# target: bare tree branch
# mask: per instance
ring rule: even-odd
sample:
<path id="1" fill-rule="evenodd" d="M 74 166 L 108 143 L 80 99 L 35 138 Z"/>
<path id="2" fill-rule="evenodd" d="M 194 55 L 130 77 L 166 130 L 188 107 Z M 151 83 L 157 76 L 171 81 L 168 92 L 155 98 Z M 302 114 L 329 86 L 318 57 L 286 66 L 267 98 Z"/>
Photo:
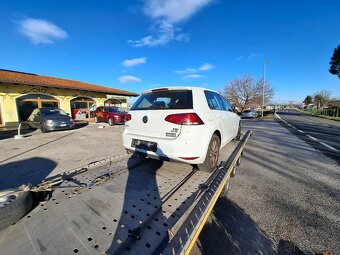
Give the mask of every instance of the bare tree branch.
<path id="1" fill-rule="evenodd" d="M 263 79 L 255 80 L 252 76 L 248 75 L 243 76 L 235 79 L 228 82 L 224 89 L 222 93 L 225 98 L 235 107 L 238 107 L 241 111 L 248 108 L 256 108 L 262 104 L 262 91 Z M 270 99 L 274 96 L 274 90 L 271 86 L 269 82 L 266 82 L 264 96 L 265 100 L 265 104 L 269 103 Z"/>

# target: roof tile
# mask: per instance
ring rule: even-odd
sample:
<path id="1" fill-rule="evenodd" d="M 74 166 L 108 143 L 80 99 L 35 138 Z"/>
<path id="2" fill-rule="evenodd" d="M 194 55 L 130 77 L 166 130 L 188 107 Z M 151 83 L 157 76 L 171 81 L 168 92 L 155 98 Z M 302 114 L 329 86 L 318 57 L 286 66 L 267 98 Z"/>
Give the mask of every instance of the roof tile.
<path id="1" fill-rule="evenodd" d="M 58 88 L 73 89 L 78 90 L 99 92 L 103 93 L 119 95 L 128 96 L 138 96 L 138 94 L 133 92 L 111 88 L 106 87 L 88 83 L 78 81 L 52 77 L 39 75 L 20 72 L 8 70 L 0 69 L 0 82 L 5 82 L 12 83 L 33 85 L 49 87 Z"/>

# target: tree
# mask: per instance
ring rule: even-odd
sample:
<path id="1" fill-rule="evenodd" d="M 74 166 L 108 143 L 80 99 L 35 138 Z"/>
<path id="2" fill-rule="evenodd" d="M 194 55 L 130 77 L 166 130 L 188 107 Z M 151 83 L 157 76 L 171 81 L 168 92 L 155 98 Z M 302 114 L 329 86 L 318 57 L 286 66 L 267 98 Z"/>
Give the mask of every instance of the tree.
<path id="1" fill-rule="evenodd" d="M 313 100 L 312 96 L 308 95 L 308 97 L 307 95 L 303 102 L 305 105 L 308 105 L 312 103 L 313 101 Z"/>
<path id="2" fill-rule="evenodd" d="M 333 56 L 331 57 L 330 66 L 329 72 L 334 75 L 337 75 L 340 80 L 340 45 L 338 45 L 337 48 L 334 49 Z"/>
<path id="3" fill-rule="evenodd" d="M 326 90 L 322 90 L 317 92 L 314 94 L 314 101 L 318 109 L 322 107 L 330 101 L 331 96 L 331 92 Z"/>
<path id="4" fill-rule="evenodd" d="M 237 107 L 241 111 L 248 108 L 255 108 L 262 105 L 262 91 L 263 79 L 256 80 L 256 79 L 249 75 L 245 75 L 241 77 L 230 81 L 229 81 L 222 92 L 223 96 L 235 107 Z M 274 90 L 271 86 L 268 80 L 265 85 L 264 101 L 266 105 L 274 95 Z"/>

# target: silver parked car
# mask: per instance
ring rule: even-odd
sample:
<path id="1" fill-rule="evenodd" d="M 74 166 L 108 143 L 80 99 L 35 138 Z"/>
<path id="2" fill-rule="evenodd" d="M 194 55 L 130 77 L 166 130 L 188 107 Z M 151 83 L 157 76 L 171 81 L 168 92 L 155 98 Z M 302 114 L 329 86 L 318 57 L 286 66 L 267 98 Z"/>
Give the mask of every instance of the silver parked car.
<path id="1" fill-rule="evenodd" d="M 245 118 L 256 118 L 258 115 L 256 111 L 254 110 L 245 110 L 242 112 L 242 116 L 240 117 Z"/>
<path id="2" fill-rule="evenodd" d="M 35 108 L 32 113 L 28 119 L 27 122 L 31 129 L 32 128 L 36 128 L 36 129 L 40 128 L 43 133 L 48 132 L 46 131 L 59 130 L 72 129 L 75 127 L 75 123 L 73 119 L 64 111 L 60 109 L 54 108 Z"/>

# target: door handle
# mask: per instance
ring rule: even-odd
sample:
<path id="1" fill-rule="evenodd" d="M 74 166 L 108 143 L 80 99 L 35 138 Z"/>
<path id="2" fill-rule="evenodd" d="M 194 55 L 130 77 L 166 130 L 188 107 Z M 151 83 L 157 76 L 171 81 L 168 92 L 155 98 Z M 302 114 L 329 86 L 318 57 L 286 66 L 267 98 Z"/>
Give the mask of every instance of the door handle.
<path id="1" fill-rule="evenodd" d="M 217 115 L 216 118 L 221 118 L 221 115 Z"/>

